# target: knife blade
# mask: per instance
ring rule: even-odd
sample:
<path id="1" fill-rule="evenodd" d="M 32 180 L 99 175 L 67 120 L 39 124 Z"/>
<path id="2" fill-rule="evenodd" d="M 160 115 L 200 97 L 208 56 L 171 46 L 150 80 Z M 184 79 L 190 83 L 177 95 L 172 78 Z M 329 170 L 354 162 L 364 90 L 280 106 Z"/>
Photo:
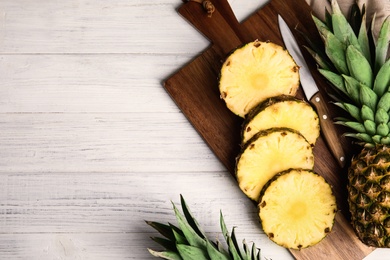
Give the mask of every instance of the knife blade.
<path id="1" fill-rule="evenodd" d="M 286 48 L 299 67 L 300 81 L 304 94 L 309 102 L 316 110 L 319 116 L 321 131 L 330 150 L 342 169 L 345 165 L 345 155 L 339 139 L 333 122 L 331 121 L 325 100 L 323 99 L 305 60 L 296 40 L 287 24 L 282 17 L 278 15 L 279 28 Z"/>

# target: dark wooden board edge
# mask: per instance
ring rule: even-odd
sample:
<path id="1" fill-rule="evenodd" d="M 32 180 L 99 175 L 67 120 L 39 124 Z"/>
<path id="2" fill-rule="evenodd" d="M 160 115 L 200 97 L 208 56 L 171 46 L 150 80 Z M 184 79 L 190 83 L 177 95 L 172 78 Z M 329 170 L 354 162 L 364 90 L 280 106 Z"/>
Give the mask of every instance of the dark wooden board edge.
<path id="1" fill-rule="evenodd" d="M 234 178 L 235 160 L 240 151 L 240 135 L 242 119 L 230 112 L 219 95 L 218 84 L 219 69 L 229 49 L 224 49 L 212 44 L 204 52 L 164 82 L 164 87 L 183 113 Z M 289 250 L 297 259 L 323 259 L 330 254 L 332 259 L 361 259 L 368 255 L 374 249 L 366 246 L 358 240 L 349 223 L 349 215 L 346 202 L 346 169 L 340 169 L 336 162 L 330 153 L 323 139 L 319 138 L 314 148 L 315 158 L 315 170 L 327 179 L 335 191 L 340 211 L 337 215 L 336 223 L 332 232 L 320 245 L 299 251 L 295 250 Z M 279 12 L 291 27 L 297 26 L 302 31 L 311 35 L 316 35 L 316 31 L 310 16 L 310 8 L 303 0 L 293 1 L 273 0 L 264 6 L 241 24 L 242 30 L 246 32 L 246 41 L 255 40 L 271 41 L 283 45 L 277 25 L 277 15 Z M 312 72 L 322 92 L 326 96 L 328 86 L 316 70 L 314 62 L 307 59 L 312 68 Z M 299 43 L 305 43 L 301 35 L 295 34 Z M 347 148 L 349 145 L 347 140 L 341 140 Z M 297 96 L 303 98 L 303 94 L 300 90 Z"/>
<path id="2" fill-rule="evenodd" d="M 214 86 L 218 86 L 218 76 L 219 66 L 215 63 L 210 62 L 210 60 L 220 60 L 220 58 L 213 48 L 209 48 L 200 56 L 196 58 L 193 62 L 182 68 L 179 73 L 174 75 L 174 82 L 169 79 L 165 82 L 164 87 L 180 109 L 218 158 L 233 176 L 235 165 L 235 159 L 240 149 L 240 134 L 239 127 L 242 123 L 242 119 L 236 116 L 226 109 L 226 105 L 220 96 L 219 90 Z M 196 83 L 192 76 L 192 72 L 196 74 Z M 189 82 L 193 82 L 190 87 L 187 87 Z M 203 91 L 206 87 L 207 91 Z"/>

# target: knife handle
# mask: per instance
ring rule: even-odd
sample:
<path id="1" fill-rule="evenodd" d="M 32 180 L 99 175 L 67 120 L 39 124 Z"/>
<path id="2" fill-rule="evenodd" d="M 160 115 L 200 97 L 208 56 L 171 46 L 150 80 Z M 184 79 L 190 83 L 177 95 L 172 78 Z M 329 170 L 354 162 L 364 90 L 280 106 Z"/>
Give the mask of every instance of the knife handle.
<path id="1" fill-rule="evenodd" d="M 337 134 L 335 126 L 329 115 L 329 113 L 325 101 L 318 91 L 310 100 L 310 102 L 316 109 L 319 116 L 321 131 L 324 136 L 329 148 L 339 164 L 342 169 L 345 165 L 345 155 L 341 143 Z"/>

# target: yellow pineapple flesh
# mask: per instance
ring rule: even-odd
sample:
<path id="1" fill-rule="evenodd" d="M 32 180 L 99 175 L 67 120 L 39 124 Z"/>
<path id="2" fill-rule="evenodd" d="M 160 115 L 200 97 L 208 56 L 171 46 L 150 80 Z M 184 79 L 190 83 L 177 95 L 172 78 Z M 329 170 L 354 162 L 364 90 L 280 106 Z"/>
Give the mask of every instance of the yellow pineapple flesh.
<path id="1" fill-rule="evenodd" d="M 274 97 L 266 100 L 251 111 L 247 116 L 243 125 L 242 136 L 242 142 L 244 144 L 258 132 L 269 128 L 278 127 L 287 127 L 299 131 L 308 141 L 313 147 L 320 134 L 320 128 L 318 115 L 308 103 L 294 97 L 284 95 L 282 96 Z"/>
<path id="2" fill-rule="evenodd" d="M 241 117 L 245 117 L 246 114 L 257 105 L 268 98 L 284 94 L 294 96 L 299 88 L 299 68 L 288 52 L 279 45 L 269 42 L 254 41 L 247 44 L 242 47 L 238 48 L 228 56 L 221 69 L 220 74 L 219 89 L 221 94 L 221 98 L 225 101 L 227 106 L 232 112 Z"/>
<path id="3" fill-rule="evenodd" d="M 243 148 L 242 154 L 238 157 L 236 167 L 236 175 L 240 189 L 250 198 L 255 201 L 258 201 L 261 190 L 266 183 L 276 174 L 291 168 L 298 168 L 313 169 L 314 165 L 314 158 L 312 148 L 305 138 L 298 132 L 292 129 L 286 128 L 272 128 L 257 133 Z"/>
<path id="4" fill-rule="evenodd" d="M 259 206 L 259 214 L 264 232 L 276 243 L 284 247 L 294 249 L 300 249 L 315 245 L 323 239 L 332 229 L 337 208 L 335 197 L 330 186 L 323 177 L 310 170 L 296 169 L 292 169 L 275 176 L 263 189 Z"/>

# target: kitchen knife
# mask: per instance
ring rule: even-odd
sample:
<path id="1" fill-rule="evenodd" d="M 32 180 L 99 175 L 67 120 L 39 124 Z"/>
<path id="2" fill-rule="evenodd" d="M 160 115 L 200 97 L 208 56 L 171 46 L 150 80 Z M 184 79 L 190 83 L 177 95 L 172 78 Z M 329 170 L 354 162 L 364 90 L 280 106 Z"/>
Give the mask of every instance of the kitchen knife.
<path id="1" fill-rule="evenodd" d="M 345 155 L 336 131 L 334 124 L 329 116 L 328 110 L 325 101 L 322 97 L 314 80 L 297 43 L 291 31 L 286 23 L 280 15 L 278 15 L 279 28 L 286 48 L 297 64 L 301 68 L 299 69 L 300 77 L 300 82 L 305 95 L 307 99 L 315 108 L 319 116 L 321 131 L 332 153 L 341 167 L 345 167 Z"/>

